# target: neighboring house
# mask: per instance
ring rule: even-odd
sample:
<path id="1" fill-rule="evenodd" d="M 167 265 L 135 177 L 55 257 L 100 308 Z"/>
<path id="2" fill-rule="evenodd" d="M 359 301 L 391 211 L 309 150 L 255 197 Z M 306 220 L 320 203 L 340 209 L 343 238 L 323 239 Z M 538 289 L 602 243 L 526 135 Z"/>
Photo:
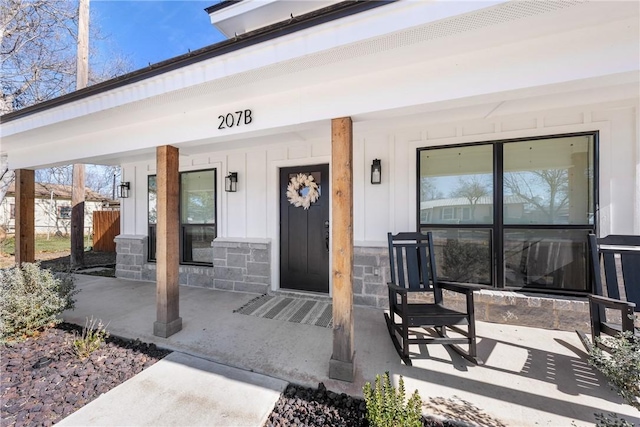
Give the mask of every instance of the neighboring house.
<path id="1" fill-rule="evenodd" d="M 489 196 L 484 196 L 477 198 L 467 198 L 463 197 L 447 198 L 440 198 L 420 202 L 420 220 L 422 224 L 436 223 L 445 224 L 473 224 L 482 221 L 490 221 L 493 216 L 493 198 Z M 520 218 L 524 215 L 525 211 L 526 200 L 515 196 L 506 196 L 503 203 L 505 211 L 508 211 L 510 217 Z"/>
<path id="2" fill-rule="evenodd" d="M 117 277 L 157 281 L 158 317 L 153 333 L 165 337 L 180 330 L 177 284 L 259 293 L 287 291 L 330 294 L 334 302 L 334 370 L 350 366 L 354 304 L 384 308 L 387 303 L 388 258 L 386 232 L 433 231 L 439 251 L 438 275 L 488 284 L 495 290 L 484 295 L 481 304 L 506 304 L 518 291 L 529 311 L 519 320 L 515 308 L 478 311 L 479 318 L 565 328 L 586 315 L 584 299 L 561 305 L 552 302 L 590 293 L 586 253 L 587 234 L 595 230 L 599 235 L 640 233 L 640 141 L 638 117 L 640 106 L 640 2 L 516 1 L 476 2 L 416 1 L 382 2 L 223 1 L 207 9 L 212 23 L 228 36 L 227 40 L 2 117 L 2 150 L 15 170 L 54 164 L 99 163 L 120 164 L 131 194 L 122 200 Z M 457 205 L 422 215 L 421 194 L 493 195 L 490 201 Z M 526 303 L 541 294 L 552 299 L 550 304 Z M 510 203 L 512 195 L 527 203 Z"/>
<path id="3" fill-rule="evenodd" d="M 67 236 L 70 232 L 71 212 L 71 186 L 45 183 L 35 183 L 35 234 L 46 234 Z M 92 231 L 92 211 L 114 208 L 114 202 L 88 188 L 85 191 L 85 207 L 84 234 L 89 235 Z M 13 233 L 15 229 L 15 184 L 12 182 L 5 197 L 0 204 L 0 224 L 8 233 Z"/>

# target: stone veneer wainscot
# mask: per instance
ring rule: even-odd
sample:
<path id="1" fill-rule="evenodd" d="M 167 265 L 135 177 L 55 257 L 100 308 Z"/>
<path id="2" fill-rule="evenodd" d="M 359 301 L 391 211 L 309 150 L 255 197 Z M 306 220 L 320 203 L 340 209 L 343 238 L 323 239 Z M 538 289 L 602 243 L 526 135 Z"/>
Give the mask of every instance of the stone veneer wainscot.
<path id="1" fill-rule="evenodd" d="M 237 239 L 220 238 L 213 241 L 213 267 L 181 265 L 179 269 L 180 275 L 180 284 L 216 289 L 260 293 L 269 293 L 271 281 L 271 244 L 269 239 Z M 484 290 L 475 293 L 476 319 L 483 321 L 572 331 L 576 329 L 589 332 L 589 310 L 586 298 L 491 290 Z M 354 277 L 353 282 L 354 304 L 384 309 L 388 308 L 388 295 L 386 283 L 390 278 L 388 248 L 356 246 L 354 250 Z M 121 235 L 116 238 L 117 256 L 116 277 L 127 279 L 156 281 L 156 264 L 147 262 L 147 236 L 131 235 Z M 445 291 L 445 303 L 451 307 L 463 309 L 464 299 L 461 295 Z"/>
<path id="2" fill-rule="evenodd" d="M 475 292 L 474 297 L 476 319 L 481 321 L 570 331 L 579 330 L 586 332 L 590 330 L 588 301 L 586 297 L 575 297 L 516 292 L 492 289 Z M 356 246 L 354 250 L 354 278 L 353 282 L 354 304 L 388 309 L 388 293 L 386 284 L 390 279 L 390 270 L 388 250 L 386 247 L 370 247 Z M 444 300 L 448 307 L 465 310 L 465 299 L 463 295 L 445 291 Z"/>
<path id="3" fill-rule="evenodd" d="M 212 241 L 213 267 L 186 265 L 179 265 L 179 281 L 181 285 L 195 286 L 216 289 L 258 293 L 266 293 L 270 287 L 271 279 L 271 245 L 269 239 L 232 239 L 220 238 Z M 117 251 L 116 268 L 116 277 L 126 279 L 152 281 L 156 281 L 156 263 L 148 262 L 147 241 L 147 236 L 135 235 L 121 235 L 115 238 Z"/>

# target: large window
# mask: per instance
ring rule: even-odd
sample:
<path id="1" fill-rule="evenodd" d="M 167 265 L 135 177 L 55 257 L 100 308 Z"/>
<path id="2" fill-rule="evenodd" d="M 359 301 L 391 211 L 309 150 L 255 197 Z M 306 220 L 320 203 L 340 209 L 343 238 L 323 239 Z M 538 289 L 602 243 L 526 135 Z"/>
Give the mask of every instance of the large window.
<path id="1" fill-rule="evenodd" d="M 595 228 L 594 219 L 596 196 L 594 154 L 597 134 L 590 133 L 553 137 L 427 149 L 418 149 L 419 186 L 419 224 L 422 231 L 433 231 L 439 277 L 448 280 L 488 284 L 498 287 L 588 292 L 586 253 L 586 235 Z"/>
<path id="2" fill-rule="evenodd" d="M 493 203 L 493 150 L 491 145 L 475 145 L 477 146 L 456 147 L 420 151 L 420 213 L 422 228 L 433 232 L 435 249 L 438 259 L 436 263 L 439 276 L 454 281 L 488 284 L 492 282 L 490 249 L 492 245 Z"/>
<path id="3" fill-rule="evenodd" d="M 180 174 L 181 207 L 180 212 L 182 247 L 182 255 L 181 259 L 183 263 L 213 264 L 213 251 L 211 244 L 216 236 L 215 170 L 206 170 L 205 171 L 187 172 Z"/>
<path id="4" fill-rule="evenodd" d="M 215 169 L 200 171 L 180 173 L 180 258 L 182 264 L 212 265 L 213 257 L 212 242 L 216 236 L 216 173 Z M 148 198 L 149 246 L 149 260 L 155 260 L 156 240 L 157 202 L 156 176 L 148 176 Z"/>
<path id="5" fill-rule="evenodd" d="M 157 191 L 156 176 L 154 175 L 148 177 L 148 258 L 151 262 L 156 260 L 156 235 L 157 213 Z"/>

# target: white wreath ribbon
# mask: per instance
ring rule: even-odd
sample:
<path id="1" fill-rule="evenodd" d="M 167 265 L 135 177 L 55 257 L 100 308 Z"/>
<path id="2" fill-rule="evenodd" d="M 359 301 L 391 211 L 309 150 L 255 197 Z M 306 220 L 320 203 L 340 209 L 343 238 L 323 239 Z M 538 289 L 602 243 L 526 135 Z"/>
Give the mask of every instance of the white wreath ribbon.
<path id="1" fill-rule="evenodd" d="M 300 173 L 299 174 L 291 178 L 290 183 L 288 185 L 286 194 L 289 203 L 297 207 L 302 207 L 306 210 L 309 209 L 310 205 L 318 200 L 319 196 L 318 186 L 312 175 L 308 175 Z M 308 189 L 306 196 L 301 196 L 300 191 L 303 187 Z"/>

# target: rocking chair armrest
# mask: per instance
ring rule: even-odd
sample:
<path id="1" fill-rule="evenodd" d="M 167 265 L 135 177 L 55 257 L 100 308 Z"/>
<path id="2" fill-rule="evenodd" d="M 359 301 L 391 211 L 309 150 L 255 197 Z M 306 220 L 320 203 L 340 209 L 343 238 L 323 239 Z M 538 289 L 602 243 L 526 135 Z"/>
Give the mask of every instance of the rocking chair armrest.
<path id="1" fill-rule="evenodd" d="M 589 295 L 589 302 L 604 306 L 609 308 L 623 310 L 629 308 L 634 309 L 636 305 L 632 302 L 624 301 L 606 297 L 598 295 Z"/>
<path id="2" fill-rule="evenodd" d="M 441 281 L 437 283 L 440 288 L 449 290 L 454 292 L 461 293 L 470 294 L 475 291 L 479 291 L 485 289 L 490 289 L 490 287 L 483 285 L 464 283 L 462 283 Z"/>
<path id="3" fill-rule="evenodd" d="M 398 286 L 392 282 L 387 282 L 387 285 L 389 289 L 397 293 L 406 294 L 408 293 L 408 289 Z"/>

